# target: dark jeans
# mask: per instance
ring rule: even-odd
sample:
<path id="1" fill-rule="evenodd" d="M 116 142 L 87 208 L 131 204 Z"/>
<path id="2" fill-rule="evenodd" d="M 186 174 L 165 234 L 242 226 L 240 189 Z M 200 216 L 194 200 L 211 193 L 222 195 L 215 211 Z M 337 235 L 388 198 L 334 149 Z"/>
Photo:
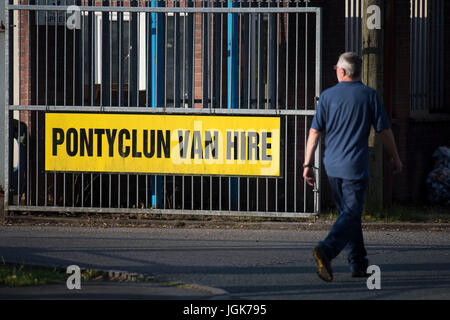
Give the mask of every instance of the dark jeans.
<path id="1" fill-rule="evenodd" d="M 319 248 L 320 246 L 331 261 L 345 248 L 347 256 L 351 269 L 366 269 L 368 265 L 367 254 L 364 245 L 362 232 L 361 219 L 365 193 L 368 182 L 368 178 L 360 180 L 351 180 L 329 177 L 329 180 L 333 196 L 339 215 L 328 235 L 324 241 L 319 242 Z"/>

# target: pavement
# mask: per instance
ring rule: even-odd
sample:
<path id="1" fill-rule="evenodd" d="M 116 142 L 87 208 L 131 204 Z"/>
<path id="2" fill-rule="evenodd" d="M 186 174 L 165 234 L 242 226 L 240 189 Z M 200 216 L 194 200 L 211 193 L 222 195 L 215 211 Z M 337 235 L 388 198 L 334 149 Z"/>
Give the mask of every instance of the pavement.
<path id="1" fill-rule="evenodd" d="M 117 299 L 124 300 L 221 300 L 234 299 L 232 294 L 223 289 L 196 283 L 175 281 L 168 281 L 165 279 L 159 279 L 151 275 L 147 281 L 91 281 L 81 282 L 81 289 L 68 290 L 66 283 L 39 286 L 21 287 L 12 288 L 4 287 L 0 287 L 0 300 L 7 300 L 89 300 L 93 299 L 98 300 L 113 300 Z M 17 243 L 17 249 L 25 250 L 20 257 L 38 257 L 29 246 L 32 240 L 25 238 L 27 234 L 32 238 L 36 237 L 35 243 L 39 241 L 40 250 L 51 252 L 53 249 L 60 255 L 62 251 L 66 250 L 68 255 L 71 250 L 79 251 L 83 254 L 91 254 L 80 249 L 84 246 L 83 240 L 88 233 L 84 234 L 83 228 L 74 228 L 81 231 L 77 231 L 73 235 L 69 235 L 71 228 L 45 227 L 31 227 L 23 231 L 22 236 L 17 236 L 17 242 L 24 241 L 23 244 Z M 377 224 L 375 230 L 381 230 L 402 231 L 427 230 L 428 233 L 436 229 L 439 234 L 448 232 L 449 226 L 445 224 Z M 330 226 L 329 224 L 313 225 L 285 224 L 267 223 L 258 227 L 253 226 L 249 229 L 262 229 L 261 232 L 264 232 L 263 225 L 267 231 L 274 230 L 295 229 L 300 232 L 302 228 L 308 228 L 328 230 Z M 114 237 L 114 241 L 126 241 L 123 234 L 117 234 L 115 233 L 102 235 L 102 231 L 87 231 L 94 241 L 104 241 L 105 251 L 100 250 L 104 247 L 97 249 L 104 258 L 108 258 L 108 252 L 109 248 L 113 248 L 112 244 L 107 243 L 109 237 Z M 123 265 L 128 265 L 124 258 L 120 257 L 122 248 L 126 248 L 130 248 L 131 251 L 136 250 L 138 244 L 137 240 L 147 239 L 147 234 L 141 234 L 138 231 L 138 235 L 133 237 L 129 246 L 122 244 L 118 252 L 119 259 L 123 260 Z M 0 256 L 6 253 L 6 257 L 11 256 L 9 250 L 13 251 L 13 246 L 6 245 L 0 245 Z M 53 244 L 48 243 L 44 241 L 46 233 L 49 239 L 60 239 L 61 244 L 56 248 L 52 248 Z M 126 275 L 139 276 L 143 276 L 136 273 L 129 273 L 125 271 L 109 270 L 105 269 L 104 272 Z M 45 262 L 48 257 L 42 256 L 36 260 L 23 261 L 23 263 L 39 264 L 39 262 Z M 164 230 L 158 229 L 158 235 L 153 239 L 160 239 L 170 241 L 175 241 L 167 235 L 167 239 L 163 239 Z M 16 234 L 10 229 L 18 228 L 19 232 L 21 227 L 1 227 L 3 233 Z M 79 245 L 64 245 L 64 241 L 67 241 L 73 237 L 73 241 L 79 241 Z M 181 239 L 181 243 L 186 242 L 186 246 L 194 239 L 189 239 L 190 236 L 183 236 L 185 240 Z M 167 250 L 174 250 L 167 248 L 158 249 L 159 254 L 163 253 Z M 444 296 L 448 297 L 447 286 L 443 287 Z M 281 261 L 270 261 L 270 264 L 281 264 Z M 166 265 L 169 266 L 180 264 L 174 261 Z M 290 261 L 286 261 L 287 265 L 293 264 L 292 257 Z M 252 270 L 257 270 L 261 268 L 253 265 Z M 216 240 L 220 240 L 221 235 L 218 234 Z M 83 257 L 83 261 L 89 260 L 89 258 Z M 164 268 L 164 266 L 157 265 L 157 268 Z M 133 270 L 132 262 L 130 261 L 131 270 Z M 37 230 L 36 235 L 33 235 L 34 230 Z M 177 234 L 177 240 L 182 237 Z M 442 248 L 447 252 L 448 247 Z M 448 265 L 441 262 L 443 267 Z M 5 239 L 12 236 L 5 235 Z M 174 259 L 172 257 L 164 258 L 165 259 Z M 192 266 L 194 269 L 194 263 L 190 262 Z M 63 236 L 67 233 L 67 239 Z M 258 237 L 257 243 L 261 241 Z M 178 248 L 180 244 L 174 245 Z M 186 233 L 189 230 L 184 229 Z M 208 240 L 210 232 L 208 231 Z M 234 256 L 239 260 L 237 255 Z M 115 246 L 113 250 L 117 250 Z"/>

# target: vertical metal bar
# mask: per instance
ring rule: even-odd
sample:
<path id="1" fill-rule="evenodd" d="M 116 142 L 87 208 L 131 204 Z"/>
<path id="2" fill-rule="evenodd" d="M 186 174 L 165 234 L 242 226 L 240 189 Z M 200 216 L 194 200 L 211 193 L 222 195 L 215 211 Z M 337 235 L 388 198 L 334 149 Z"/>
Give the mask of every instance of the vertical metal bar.
<path id="1" fill-rule="evenodd" d="M 306 13 L 305 18 L 305 90 L 304 105 L 304 109 L 307 110 L 307 105 L 308 83 L 308 13 Z M 307 136 L 308 121 L 308 117 L 306 115 L 304 118 L 304 154 L 306 154 Z M 304 212 L 306 212 L 306 204 L 307 198 L 306 189 L 307 191 L 306 181 L 304 180 L 303 188 L 304 202 Z"/>
<path id="2" fill-rule="evenodd" d="M 118 203 L 117 207 L 120 208 L 121 208 L 121 175 L 119 174 L 117 175 L 118 185 Z"/>
<path id="3" fill-rule="evenodd" d="M 413 110 L 417 110 L 417 81 L 418 77 L 417 70 L 417 60 L 418 52 L 417 54 L 418 48 L 418 36 L 417 28 L 418 30 L 417 15 L 417 10 L 418 5 L 417 0 L 413 0 L 413 29 L 414 37 L 413 35 L 414 41 L 414 49 L 412 53 L 413 57 L 413 66 L 412 70 L 413 78 L 413 87 L 411 101 L 412 99 L 412 106 Z"/>
<path id="4" fill-rule="evenodd" d="M 93 207 L 93 175 L 91 172 L 90 177 L 90 207 Z"/>
<path id="5" fill-rule="evenodd" d="M 131 72 L 131 66 L 133 58 L 133 50 L 131 42 L 131 29 L 132 31 L 134 25 L 133 20 L 133 14 L 130 12 L 128 12 L 128 43 L 127 50 L 128 54 L 127 65 L 128 70 L 127 73 L 127 78 L 128 83 L 127 92 L 127 104 L 126 106 L 130 107 L 131 105 L 131 98 L 135 83 L 134 82 L 134 73 Z M 131 6 L 131 1 L 130 4 Z"/>
<path id="6" fill-rule="evenodd" d="M 223 34 L 224 20 L 225 14 L 220 14 L 220 53 L 219 51 L 220 58 L 220 62 L 219 67 L 220 65 L 219 88 L 219 100 L 220 108 L 223 108 L 223 45 L 224 43 L 223 38 Z M 220 175 L 219 180 L 219 210 L 222 210 L 222 178 Z M 223 1 L 221 7 L 225 6 L 224 5 L 224 2 Z"/>
<path id="7" fill-rule="evenodd" d="M 435 10 L 437 2 L 433 2 L 435 3 L 431 3 L 430 10 L 430 33 L 429 33 L 431 37 L 430 42 L 430 47 L 435 49 L 433 50 L 431 48 L 430 55 L 429 71 L 430 70 L 428 81 L 430 82 L 430 87 L 428 100 L 428 104 L 431 108 L 434 104 L 434 99 L 436 86 L 435 83 L 435 77 L 431 76 L 438 74 L 435 68 L 436 56 L 437 55 L 436 48 L 436 27 L 435 29 L 437 16 Z"/>
<path id="8" fill-rule="evenodd" d="M 422 100 L 423 98 L 423 90 L 422 92 L 423 84 L 423 72 L 424 64 L 423 66 L 424 52 L 424 42 L 423 15 L 424 0 L 419 0 L 419 16 L 418 20 L 419 26 L 418 25 L 419 31 L 419 39 L 420 45 L 418 53 L 418 69 L 419 75 L 418 79 L 420 79 L 418 82 L 418 103 L 422 111 L 424 108 Z"/>
<path id="9" fill-rule="evenodd" d="M 108 193 L 108 207 L 111 208 L 111 196 L 112 180 L 112 176 L 113 175 L 109 174 L 109 178 Z"/>
<path id="10" fill-rule="evenodd" d="M 427 78 L 429 67 L 429 39 L 430 35 L 429 30 L 429 24 L 428 5 L 428 1 L 424 1 L 424 33 L 425 31 L 424 38 L 425 42 L 424 49 L 424 63 L 423 86 L 423 90 L 424 94 L 423 99 L 423 103 L 424 107 L 429 109 L 429 105 L 427 103 L 429 92 L 428 87 L 429 89 L 429 81 L 426 80 Z"/>
<path id="11" fill-rule="evenodd" d="M 78 32 L 81 32 L 81 85 L 82 83 L 81 92 L 81 105 L 84 106 L 85 102 L 85 63 L 84 59 L 85 51 L 85 29 L 85 20 L 84 16 L 83 11 L 80 11 L 81 19 L 80 24 L 81 22 L 81 30 Z M 73 93 L 76 91 L 73 91 L 72 96 L 76 95 Z M 73 32 L 75 33 L 75 29 Z M 74 60 L 73 63 L 71 64 L 74 64 Z"/>
<path id="12" fill-rule="evenodd" d="M 109 81 L 110 79 L 109 86 L 109 95 L 110 93 L 109 100 L 109 105 L 112 106 L 113 104 L 113 100 L 112 96 L 113 96 L 112 90 L 113 86 L 113 67 L 112 69 L 113 61 L 113 52 L 112 39 L 113 37 L 112 26 L 114 22 L 113 16 L 113 12 L 109 12 L 109 63 L 109 74 L 110 76 Z M 116 22 L 117 20 L 117 12 L 116 14 Z M 100 198 L 101 200 L 101 195 Z"/>
<path id="13" fill-rule="evenodd" d="M 39 153 L 39 136 L 38 132 L 39 124 L 39 114 L 36 110 L 35 114 L 36 120 L 36 126 L 35 130 L 36 138 L 36 163 L 35 167 L 36 177 L 35 183 L 36 187 L 36 193 L 35 197 L 36 197 L 35 205 L 38 206 L 39 204 L 39 161 L 38 157 Z M 36 29 L 36 48 L 35 46 L 36 54 L 36 104 L 40 104 L 39 95 L 39 83 L 40 85 L 39 76 L 39 65 L 40 67 L 39 58 L 39 15 L 40 11 L 36 11 L 35 18 L 37 20 Z M 5 86 L 5 94 L 8 95 L 8 91 Z M 5 33 L 7 39 L 9 33 Z M 8 41 L 6 39 L 5 44 L 8 45 Z M 8 77 L 5 77 L 5 81 L 8 81 Z M 8 145 L 8 143 L 5 143 L 6 148 Z M 5 18 L 9 15 L 5 14 Z M 7 176 L 5 173 L 5 180 Z M 5 136 L 9 136 L 6 133 Z M 4 199 L 7 199 L 6 195 Z M 7 153 L 4 154 L 7 155 Z"/>
<path id="14" fill-rule="evenodd" d="M 192 55 L 191 59 L 192 59 L 191 77 L 192 77 L 191 81 L 192 81 L 191 87 L 192 87 L 191 93 L 191 97 L 192 101 L 191 106 L 193 109 L 195 106 L 195 40 L 196 36 L 195 31 L 196 27 L 195 13 L 192 13 Z"/>
<path id="15" fill-rule="evenodd" d="M 241 72 L 242 64 L 241 66 L 242 58 L 241 54 L 242 50 L 242 43 L 241 39 L 242 25 L 242 15 L 240 12 L 236 19 L 239 19 L 238 36 L 238 71 L 237 69 L 238 75 L 238 107 L 240 110 L 241 106 Z M 241 184 L 241 177 L 237 177 L 237 208 L 235 208 L 239 211 L 241 210 L 240 206 L 241 200 L 240 202 Z M 240 2 L 240 6 L 242 9 L 242 2 Z"/>
<path id="16" fill-rule="evenodd" d="M 213 25 L 215 25 L 215 14 L 209 12 L 208 17 L 209 17 L 208 24 L 208 33 L 209 31 L 208 39 L 209 43 L 208 47 L 209 53 L 208 52 L 209 64 L 208 62 L 209 68 L 209 77 L 210 75 L 209 84 L 210 106 L 210 108 L 215 108 L 215 105 L 213 104 L 214 90 L 214 79 L 213 75 L 214 69 L 213 55 L 214 37 L 215 35 L 213 31 Z M 211 2 L 209 7 L 213 6 L 213 3 Z"/>
<path id="17" fill-rule="evenodd" d="M 363 6 L 362 0 L 358 0 L 358 20 L 357 18 L 358 24 L 358 29 L 357 27 L 358 33 L 358 40 L 357 49 L 358 55 L 362 56 L 362 4 Z"/>
<path id="18" fill-rule="evenodd" d="M 228 211 L 231 211 L 232 207 L 231 206 L 231 178 L 228 178 Z"/>
<path id="19" fill-rule="evenodd" d="M 445 49 L 444 44 L 444 16 L 444 1 L 442 0 L 439 3 L 439 39 L 438 37 L 439 44 L 439 48 L 437 51 L 439 55 L 439 80 L 438 82 L 439 88 L 438 92 L 439 100 L 438 106 L 441 111 L 444 107 L 445 100 L 444 83 L 444 74 L 443 70 L 444 58 L 444 53 Z"/>
<path id="20" fill-rule="evenodd" d="M 237 18 L 238 20 L 238 31 L 237 35 L 238 41 L 238 88 L 237 86 L 238 92 L 238 109 L 242 108 L 241 107 L 241 93 L 242 95 L 241 88 L 241 68 L 242 68 L 241 64 L 242 56 L 241 58 L 242 46 L 241 40 L 242 24 L 242 13 L 239 13 Z M 239 4 L 240 8 L 242 8 L 242 0 Z"/>
<path id="21" fill-rule="evenodd" d="M 247 108 L 250 109 L 251 107 L 251 80 L 252 76 L 251 71 L 252 60 L 251 51 L 253 45 L 252 32 L 251 33 L 253 26 L 252 20 L 253 18 L 251 14 L 248 14 L 247 22 L 248 29 L 249 31 L 247 44 L 248 46 L 248 57 L 247 61 L 248 65 L 247 88 L 247 96 L 248 102 Z M 247 211 L 250 211 L 250 180 L 251 179 L 247 178 Z M 251 3 L 247 4 L 250 8 L 251 4 Z"/>
<path id="22" fill-rule="evenodd" d="M 288 172 L 288 168 L 287 164 L 288 154 L 288 117 L 286 114 L 285 119 L 285 147 L 285 166 L 284 164 L 285 170 L 285 191 L 284 189 L 285 194 L 284 198 L 285 206 L 285 212 L 287 212 L 287 202 L 288 194 L 287 190 Z"/>
<path id="23" fill-rule="evenodd" d="M 55 58 L 54 65 L 55 68 L 54 73 L 54 105 L 57 105 L 57 64 L 58 56 L 57 51 L 58 45 L 58 41 L 57 37 L 58 33 L 58 13 L 56 12 L 54 13 L 55 17 L 55 21 L 54 30 L 55 41 L 54 52 L 55 56 L 53 57 Z"/>
<path id="24" fill-rule="evenodd" d="M 81 207 L 84 207 L 84 174 L 82 174 L 81 190 Z"/>
<path id="25" fill-rule="evenodd" d="M 46 42 L 46 52 L 45 54 L 46 58 L 45 62 L 46 60 L 45 83 L 45 105 L 48 106 L 48 60 L 49 62 L 48 55 L 48 11 L 45 11 L 46 17 L 45 21 L 46 25 L 46 38 L 45 36 Z M 45 190 L 44 194 L 45 198 L 44 201 L 44 205 L 47 206 L 48 200 L 48 193 L 47 195 L 48 187 L 48 176 L 47 172 L 44 173 L 45 177 L 45 187 L 44 185 Z M 48 4 L 48 0 L 46 2 L 47 6 Z"/>
<path id="26" fill-rule="evenodd" d="M 91 78 L 90 83 L 90 99 L 91 101 L 90 105 L 92 106 L 94 105 L 95 89 L 95 84 L 96 86 L 95 79 L 96 57 L 95 46 L 96 48 L 95 41 L 96 20 L 96 16 L 95 12 L 91 12 L 93 13 L 89 13 L 90 17 L 90 41 L 91 45 L 90 52 L 90 64 L 91 68 L 90 77 Z M 92 5 L 92 0 L 90 0 L 90 5 Z M 75 86 L 74 89 L 75 91 Z"/>
<path id="27" fill-rule="evenodd" d="M 210 92 L 210 108 L 214 108 L 217 107 L 213 104 L 214 80 L 213 74 L 214 70 L 213 60 L 214 32 L 211 32 L 212 26 L 215 25 L 215 15 L 209 12 L 208 17 L 209 17 L 208 22 L 208 29 L 209 33 L 208 37 L 209 45 L 208 47 L 209 51 L 208 55 L 209 61 L 208 66 L 209 64 L 210 74 L 209 84 Z M 212 210 L 212 188 L 213 180 L 211 175 L 209 181 L 209 190 L 210 188 L 209 197 L 209 210 Z M 211 0 L 210 7 L 215 6 Z"/>
<path id="28" fill-rule="evenodd" d="M 130 51 L 128 79 L 129 79 L 129 92 L 128 94 L 129 106 L 136 107 L 138 106 L 138 101 L 137 97 L 139 90 L 139 80 L 138 57 L 138 36 L 139 32 L 138 17 L 138 13 L 133 12 L 129 12 L 129 51 Z M 129 3 L 131 7 L 137 7 L 137 0 L 133 0 Z"/>
<path id="29" fill-rule="evenodd" d="M 5 110 L 5 117 L 4 121 L 5 129 L 3 138 L 4 148 L 4 155 L 5 159 L 4 168 L 0 169 L 3 170 L 5 187 L 4 190 L 4 202 L 0 206 L 3 205 L 6 211 L 10 203 L 9 199 L 10 179 L 9 175 L 11 166 L 10 165 L 10 161 L 11 157 L 9 153 L 10 152 L 11 134 L 10 117 L 11 113 L 9 110 L 10 105 L 13 104 L 12 99 L 13 94 L 12 90 L 13 76 L 13 70 L 11 62 L 13 58 L 12 50 L 13 46 L 13 33 L 12 28 L 7 28 L 5 34 Z M 9 9 L 5 1 L 5 25 L 8 26 L 13 24 L 13 11 Z"/>
<path id="30" fill-rule="evenodd" d="M 183 83 L 182 96 L 183 102 L 182 107 L 186 106 L 185 98 L 186 78 L 186 47 L 187 43 L 186 32 L 186 26 L 187 14 L 185 13 L 183 17 L 183 64 L 182 63 L 183 69 Z M 186 0 L 185 0 L 184 5 L 186 8 Z M 182 179 L 184 185 L 184 176 Z"/>
<path id="31" fill-rule="evenodd" d="M 31 111 L 27 111 L 27 117 L 26 138 L 27 157 L 26 164 L 27 169 L 26 178 L 26 193 L 25 191 L 26 200 L 25 204 L 30 206 L 30 152 L 30 138 L 29 140 L 30 135 L 28 134 L 30 127 L 30 118 L 32 113 Z M 28 26 L 31 26 L 30 21 L 30 12 L 28 9 L 27 14 L 27 20 Z M 28 48 L 31 52 L 31 42 Z M 30 77 L 30 82 L 31 80 L 31 75 Z M 30 60 L 31 62 L 31 58 L 30 56 Z"/>
<path id="32" fill-rule="evenodd" d="M 413 110 L 413 88 L 414 80 L 413 82 L 414 74 L 413 64 L 414 54 L 414 41 L 415 41 L 413 32 L 414 28 L 414 0 L 410 0 L 410 53 L 410 80 L 409 78 L 410 86 L 410 111 Z"/>
<path id="33" fill-rule="evenodd" d="M 145 175 L 145 208 L 148 208 L 148 181 L 149 175 Z"/>
<path id="34" fill-rule="evenodd" d="M 121 208 L 121 194 L 120 190 L 121 180 L 121 176 L 122 175 L 119 174 L 115 175 L 117 178 L 117 208 Z M 111 191 L 110 192 L 110 204 L 111 208 L 113 206 L 111 202 Z M 109 188 L 111 189 L 111 187 Z"/>
<path id="35" fill-rule="evenodd" d="M 280 76 L 279 67 L 280 37 L 280 15 L 281 14 L 277 13 L 276 17 L 276 25 L 277 23 L 276 30 L 276 34 L 277 32 L 276 39 L 276 51 L 277 49 L 276 58 L 277 62 L 276 63 L 276 79 L 275 77 L 276 85 L 276 89 L 275 96 L 276 100 L 275 103 L 276 109 L 279 109 L 279 98 L 278 100 L 279 94 L 279 78 Z M 279 9 L 280 4 L 279 1 L 277 5 Z"/>
<path id="36" fill-rule="evenodd" d="M 219 75 L 219 102 L 220 108 L 222 108 L 223 92 L 222 94 L 223 66 L 223 26 L 224 14 L 220 14 L 220 38 L 219 55 L 220 59 L 219 68 L 220 68 Z M 222 8 L 223 6 L 223 1 L 222 3 Z"/>
<path id="37" fill-rule="evenodd" d="M 54 12 L 55 17 L 54 34 L 55 38 L 54 57 L 55 61 L 54 62 L 54 69 L 55 67 L 54 74 L 54 105 L 58 105 L 57 98 L 57 94 L 58 90 L 57 85 L 57 66 L 58 56 L 57 52 L 58 44 L 58 12 Z M 56 206 L 57 190 L 57 178 L 56 171 L 53 175 L 53 206 Z"/>
<path id="38" fill-rule="evenodd" d="M 184 210 L 185 208 L 185 176 L 183 176 L 182 179 L 182 189 L 181 187 L 182 195 L 182 204 L 181 209 Z"/>
<path id="39" fill-rule="evenodd" d="M 179 65 L 179 53 L 178 55 L 179 47 L 179 13 L 174 13 L 173 26 L 174 26 L 173 39 L 173 80 L 173 107 L 179 107 L 178 103 L 179 101 L 178 97 L 179 91 L 179 71 L 178 73 Z M 179 2 L 174 2 L 173 5 L 175 7 L 179 7 Z M 167 38 L 167 33 L 166 36 Z"/>
<path id="40" fill-rule="evenodd" d="M 123 13 L 118 11 L 117 15 L 117 19 L 118 29 L 117 33 L 118 41 L 118 106 L 122 106 L 123 105 L 122 100 L 123 85 L 122 76 L 123 58 L 122 47 L 122 35 L 123 29 L 122 31 L 123 23 Z M 118 1 L 116 6 L 122 6 L 122 1 Z"/>
<path id="41" fill-rule="evenodd" d="M 203 210 L 203 198 L 204 188 L 203 184 L 204 186 L 203 176 L 200 177 L 201 181 L 201 195 L 200 195 L 201 197 L 200 202 L 201 200 L 200 205 L 200 209 Z"/>
<path id="42" fill-rule="evenodd" d="M 315 86 L 316 92 L 316 96 L 319 97 L 322 89 L 321 75 L 322 75 L 322 8 L 316 8 L 316 63 L 315 78 L 316 82 Z M 315 153 L 315 167 L 320 169 L 317 169 L 316 187 L 315 202 L 315 213 L 320 213 L 321 209 L 321 156 L 322 152 L 321 151 L 322 147 L 321 146 L 322 140 L 320 137 L 318 143 Z"/>
<path id="43" fill-rule="evenodd" d="M 75 197 L 75 174 L 72 174 L 72 207 L 75 207 L 75 200 L 76 202 Z"/>
<path id="44" fill-rule="evenodd" d="M 257 80 L 258 84 L 257 91 L 257 108 L 261 110 L 261 95 L 263 90 L 262 77 L 262 42 L 261 23 L 263 16 L 261 13 L 258 13 L 258 39 L 257 43 L 258 47 L 257 51 L 258 53 L 258 60 L 257 65 L 258 63 Z M 259 2 L 259 7 L 261 7 L 261 2 Z"/>
<path id="45" fill-rule="evenodd" d="M 251 50 L 253 45 L 252 32 L 253 23 L 252 22 L 253 18 L 251 14 L 248 14 L 248 34 L 248 58 L 247 60 L 248 64 L 248 68 L 247 73 L 248 71 L 247 84 L 247 94 L 248 104 L 247 108 L 250 109 L 251 107 L 251 80 L 252 76 L 251 71 L 252 59 Z"/>
<path id="46" fill-rule="evenodd" d="M 113 47 L 112 42 L 113 36 L 114 36 L 112 31 L 113 19 L 113 13 L 110 13 L 109 30 L 109 48 L 110 58 L 109 56 L 110 66 L 109 64 L 110 70 L 109 72 L 110 76 L 110 97 L 109 99 L 111 107 L 113 104 L 113 95 L 112 91 L 113 83 Z M 103 174 L 100 173 L 100 193 L 99 206 L 103 208 Z M 108 178 L 109 184 L 108 191 L 110 191 L 111 179 L 111 174 L 108 174 Z M 115 16 L 116 18 L 116 26 L 118 23 L 118 17 L 117 12 Z M 118 62 L 120 61 L 120 57 L 118 57 Z M 117 88 L 117 91 L 119 91 L 119 88 Z M 109 197 L 110 199 L 110 195 L 109 193 Z M 117 7 L 117 2 L 116 5 Z M 84 83 L 83 86 L 84 88 Z"/>
<path id="47" fill-rule="evenodd" d="M 141 13 L 136 13 L 136 43 L 135 47 L 136 55 L 136 91 L 135 95 L 136 102 L 135 106 L 138 107 L 140 106 L 140 94 L 141 70 L 141 65 L 140 61 L 141 61 L 140 49 L 141 43 L 140 45 L 141 33 Z"/>
<path id="48" fill-rule="evenodd" d="M 216 107 L 213 103 L 213 95 L 214 89 L 213 74 L 214 70 L 213 59 L 213 50 L 214 42 L 213 40 L 214 32 L 211 32 L 213 24 L 215 26 L 215 15 L 209 12 L 208 17 L 209 17 L 208 22 L 208 29 L 209 33 L 208 37 L 209 45 L 208 47 L 209 53 L 208 52 L 209 64 L 208 62 L 210 73 L 209 85 L 210 93 L 210 108 L 214 108 Z M 209 210 L 212 210 L 212 182 L 213 180 L 211 176 L 209 178 Z M 209 7 L 214 7 L 213 1 L 209 2 Z"/>
<path id="49" fill-rule="evenodd" d="M 167 24 L 168 14 L 164 12 L 164 22 L 165 20 L 164 27 L 164 37 L 165 41 L 164 50 L 164 96 L 164 107 L 167 107 L 167 80 L 167 60 L 167 46 L 168 40 L 167 42 L 168 36 L 168 22 Z M 164 182 L 165 180 L 165 175 L 164 177 Z M 175 88 L 175 83 L 174 86 Z M 175 95 L 174 98 L 175 100 Z"/>
<path id="50" fill-rule="evenodd" d="M 262 36 L 261 24 L 263 20 L 263 14 L 259 13 L 258 16 L 258 50 L 257 48 L 258 54 L 258 60 L 257 65 L 258 63 L 257 81 L 258 85 L 257 90 L 257 108 L 260 109 L 261 107 L 262 97 L 264 96 L 263 79 L 263 60 L 262 53 L 263 53 L 262 46 Z M 256 178 L 256 211 L 259 211 L 259 178 Z M 258 5 L 258 7 L 261 7 L 261 0 Z"/>
<path id="51" fill-rule="evenodd" d="M 209 84 L 208 77 L 209 71 L 208 73 L 209 63 L 208 65 L 209 57 L 209 14 L 202 14 L 202 21 L 201 19 L 202 27 L 202 41 L 201 45 L 202 71 L 202 108 L 210 107 L 209 96 L 209 90 L 208 86 Z M 202 175 L 200 178 L 201 187 L 200 190 L 201 191 L 200 198 L 200 209 L 203 210 L 204 185 L 204 178 Z M 207 2 L 203 1 L 203 7 L 207 6 Z"/>
<path id="52" fill-rule="evenodd" d="M 17 121 L 18 125 L 17 130 L 17 142 L 18 146 L 17 161 L 17 191 L 16 189 L 17 197 L 17 201 L 16 205 L 20 205 L 21 193 L 20 195 L 21 183 L 20 178 L 22 169 L 21 159 L 20 154 L 21 156 L 22 150 L 20 138 L 21 136 L 21 110 L 17 111 L 18 117 Z M 22 34 L 22 29 L 18 28 L 19 48 L 18 59 L 20 65 L 22 61 Z M 18 96 L 19 104 L 21 104 L 22 92 L 22 73 L 19 69 L 18 74 L 19 81 Z M 22 12 L 18 10 L 18 24 L 20 24 L 22 19 Z"/>
<path id="53" fill-rule="evenodd" d="M 67 29 L 68 28 L 64 27 L 64 70 L 64 78 L 63 82 L 64 88 L 63 90 L 64 94 L 63 101 L 63 105 L 66 106 L 66 77 L 67 71 L 66 73 L 67 55 Z M 64 12 L 65 21 L 67 21 L 67 12 Z M 65 0 L 65 4 L 67 7 L 67 0 Z M 30 23 L 27 24 L 30 25 Z"/>
<path id="54" fill-rule="evenodd" d="M 110 81 L 111 75 L 109 65 L 110 67 L 110 39 L 111 35 L 110 30 L 110 23 L 109 12 L 102 12 L 102 20 L 101 27 L 102 25 L 101 39 L 102 53 L 101 62 L 102 66 L 101 68 L 102 72 L 101 79 L 101 106 L 107 106 L 111 105 L 108 94 L 110 90 L 108 89 L 108 85 L 110 85 Z M 102 6 L 105 7 L 109 6 L 109 0 L 102 0 Z"/>
<path id="55" fill-rule="evenodd" d="M 164 181 L 163 196 L 163 208 L 166 209 L 166 194 L 167 188 L 166 177 L 168 176 L 164 175 Z"/>
<path id="56" fill-rule="evenodd" d="M 101 173 L 100 175 L 100 179 L 99 194 L 99 207 L 102 207 L 102 196 L 103 192 L 102 188 L 103 190 L 102 185 L 102 179 L 103 175 Z"/>
<path id="57" fill-rule="evenodd" d="M 195 87 L 196 89 L 195 82 L 195 54 L 196 56 L 195 44 L 196 32 L 195 34 L 196 26 L 196 20 L 195 13 L 192 13 L 192 66 L 192 81 L 192 95 L 191 99 L 192 99 L 191 107 L 194 108 L 195 106 Z M 194 209 L 194 176 L 191 176 L 191 209 Z M 193 3 L 192 6 L 195 6 L 195 3 Z"/>

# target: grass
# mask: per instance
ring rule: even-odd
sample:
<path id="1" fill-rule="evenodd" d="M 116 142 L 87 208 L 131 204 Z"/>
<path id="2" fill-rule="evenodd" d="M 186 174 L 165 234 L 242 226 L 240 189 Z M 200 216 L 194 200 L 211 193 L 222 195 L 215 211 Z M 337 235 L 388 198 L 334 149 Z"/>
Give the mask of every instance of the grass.
<path id="1" fill-rule="evenodd" d="M 66 273 L 65 269 L 57 267 L 49 267 L 30 265 L 17 264 L 7 263 L 3 260 L 0 264 L 0 286 L 16 287 L 23 286 L 29 286 L 51 284 L 64 283 L 70 275 Z M 104 272 L 90 269 L 81 269 L 81 281 L 98 280 L 107 280 Z"/>
<path id="2" fill-rule="evenodd" d="M 68 274 L 57 268 L 51 268 L 32 266 L 9 264 L 4 262 L 0 264 L 0 286 L 6 286 L 11 287 L 24 286 L 39 285 L 61 283 L 66 280 Z"/>
<path id="3" fill-rule="evenodd" d="M 390 207 L 377 210 L 369 210 L 365 208 L 362 215 L 362 222 L 383 222 L 388 223 L 411 222 L 434 223 L 450 223 L 450 208 L 439 206 L 416 206 L 394 205 Z M 322 214 L 320 218 L 327 220 L 335 220 L 338 215 L 336 209 L 332 209 L 326 214 Z"/>

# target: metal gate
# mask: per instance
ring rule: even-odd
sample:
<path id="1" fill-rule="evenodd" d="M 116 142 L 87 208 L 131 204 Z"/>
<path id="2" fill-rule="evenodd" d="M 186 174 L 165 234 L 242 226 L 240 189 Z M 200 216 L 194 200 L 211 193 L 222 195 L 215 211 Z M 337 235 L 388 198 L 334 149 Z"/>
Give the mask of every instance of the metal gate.
<path id="1" fill-rule="evenodd" d="M 315 109 L 315 102 L 321 91 L 321 9 L 307 6 L 309 1 L 167 1 L 7 0 L 7 93 L 5 147 L 7 158 L 5 169 L 5 209 L 10 211 L 83 212 L 185 214 L 282 217 L 306 217 L 320 213 L 320 170 L 317 170 L 317 185 L 311 189 L 301 178 L 307 134 Z M 67 113 L 213 115 L 252 116 L 276 116 L 281 118 L 281 175 L 274 178 L 195 175 L 159 175 L 105 172 L 67 172 L 45 171 L 44 140 L 45 113 Z M 320 143 L 315 153 L 315 166 L 321 168 Z"/>

